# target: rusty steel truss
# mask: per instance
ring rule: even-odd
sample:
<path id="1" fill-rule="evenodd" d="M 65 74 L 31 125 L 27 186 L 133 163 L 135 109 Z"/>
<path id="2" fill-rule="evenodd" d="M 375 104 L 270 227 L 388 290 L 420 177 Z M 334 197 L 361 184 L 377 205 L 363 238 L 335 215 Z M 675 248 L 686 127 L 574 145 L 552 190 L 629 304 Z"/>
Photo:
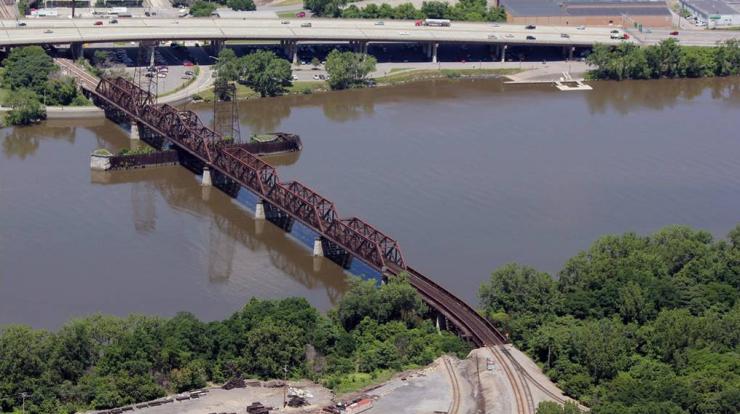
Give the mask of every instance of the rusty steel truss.
<path id="1" fill-rule="evenodd" d="M 102 79 L 96 88 L 93 98 L 105 111 L 124 112 L 139 123 L 139 128 L 145 132 L 157 134 L 199 159 L 206 165 L 254 192 L 262 199 L 315 231 L 328 241 L 332 242 L 377 270 L 384 271 L 391 268 L 399 270 L 407 269 L 398 243 L 374 227 L 359 218 L 341 218 L 332 202 L 298 181 L 280 182 L 276 169 L 242 147 L 223 140 L 221 135 L 205 125 L 193 111 L 179 110 L 167 104 L 156 104 L 152 95 L 126 79 Z"/>

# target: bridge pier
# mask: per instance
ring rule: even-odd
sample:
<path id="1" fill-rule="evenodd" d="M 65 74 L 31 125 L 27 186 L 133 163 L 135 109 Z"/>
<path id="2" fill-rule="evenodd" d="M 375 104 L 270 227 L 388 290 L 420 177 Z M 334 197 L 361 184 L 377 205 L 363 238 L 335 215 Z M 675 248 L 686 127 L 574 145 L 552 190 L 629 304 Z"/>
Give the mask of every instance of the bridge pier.
<path id="1" fill-rule="evenodd" d="M 208 166 L 204 166 L 202 174 L 201 185 L 205 187 L 209 187 L 212 186 L 211 172 Z"/>
<path id="2" fill-rule="evenodd" d="M 298 48 L 297 41 L 286 40 L 281 41 L 281 45 L 286 56 L 292 63 L 294 65 L 298 65 L 299 61 L 298 56 Z"/>
<path id="3" fill-rule="evenodd" d="M 430 49 L 432 61 L 432 63 L 437 63 L 438 61 L 437 53 L 439 44 L 435 42 L 434 42 L 430 44 Z"/>
<path id="4" fill-rule="evenodd" d="M 130 137 L 128 137 L 132 140 L 140 140 L 140 135 L 138 122 L 134 120 L 132 120 L 130 124 Z"/>
<path id="5" fill-rule="evenodd" d="M 506 55 L 506 51 L 508 47 L 509 46 L 504 44 L 501 48 L 501 61 L 502 63 L 505 62 Z"/>
<path id="6" fill-rule="evenodd" d="M 265 213 L 264 202 L 261 200 L 256 204 L 255 209 L 255 219 L 258 220 L 263 220 L 266 218 Z"/>
<path id="7" fill-rule="evenodd" d="M 83 57 L 83 43 L 81 42 L 72 42 L 70 45 L 70 53 L 73 60 L 76 60 L 82 57 Z"/>
<path id="8" fill-rule="evenodd" d="M 212 56 L 218 56 L 219 54 L 223 49 L 225 44 L 224 40 L 211 40 L 210 43 L 210 52 Z"/>
<path id="9" fill-rule="evenodd" d="M 148 40 L 148 41 L 139 41 L 139 47 L 144 49 L 148 58 L 148 66 L 155 66 L 155 50 L 158 45 L 158 41 L 153 41 Z"/>
<path id="10" fill-rule="evenodd" d="M 323 247 L 322 241 L 320 237 L 316 237 L 314 241 L 313 248 L 313 256 L 316 257 L 322 257 L 324 256 Z"/>

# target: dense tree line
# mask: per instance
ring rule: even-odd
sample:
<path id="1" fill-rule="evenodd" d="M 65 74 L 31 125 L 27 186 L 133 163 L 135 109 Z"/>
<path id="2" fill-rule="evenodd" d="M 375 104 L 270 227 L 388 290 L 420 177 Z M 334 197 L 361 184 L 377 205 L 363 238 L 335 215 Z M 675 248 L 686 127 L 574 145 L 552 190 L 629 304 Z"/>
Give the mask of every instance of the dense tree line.
<path id="1" fill-rule="evenodd" d="M 454 5 L 450 5 L 447 1 L 424 1 L 419 10 L 411 3 L 404 3 L 395 7 L 386 3 L 379 5 L 371 3 L 360 9 L 355 5 L 346 6 L 348 2 L 344 0 L 304 0 L 304 8 L 311 10 L 315 15 L 330 17 L 377 19 L 416 19 L 433 18 L 466 21 L 506 21 L 506 14 L 503 7 L 488 7 L 487 0 L 461 0 Z"/>
<path id="2" fill-rule="evenodd" d="M 215 82 L 216 90 L 223 90 L 223 84 L 236 81 L 249 87 L 259 93 L 262 97 L 279 95 L 285 92 L 287 87 L 292 86 L 292 72 L 290 62 L 279 57 L 270 51 L 258 51 L 239 58 L 232 49 L 225 48 L 219 54 L 215 68 L 217 76 Z M 217 97 L 223 100 L 224 97 Z"/>
<path id="3" fill-rule="evenodd" d="M 25 326 L 7 326 L 0 329 L 0 412 L 21 407 L 20 393 L 27 392 L 26 411 L 30 413 L 68 413 L 87 408 L 108 408 L 156 398 L 168 392 L 179 392 L 205 386 L 208 381 L 219 383 L 236 377 L 283 378 L 285 366 L 289 377 L 311 378 L 333 388 L 343 384 L 359 373 L 375 374 L 384 370 L 394 370 L 427 364 L 443 353 L 455 353 L 463 357 L 470 349 L 460 339 L 448 333 L 439 334 L 431 322 L 424 319 L 427 310 L 414 289 L 404 279 L 395 279 L 378 288 L 374 282 L 352 281 L 351 288 L 335 309 L 324 316 L 300 297 L 278 300 L 252 300 L 226 320 L 205 323 L 186 312 L 167 318 L 136 315 L 125 318 L 98 315 L 71 321 L 54 333 Z"/>
<path id="4" fill-rule="evenodd" d="M 236 11 L 251 11 L 256 10 L 256 6 L 253 0 L 218 0 L 214 1 L 194 0 L 177 0 L 172 2 L 174 6 L 185 6 L 189 7 L 190 14 L 195 17 L 209 17 L 217 9 L 219 5 L 226 6 Z"/>
<path id="5" fill-rule="evenodd" d="M 75 82 L 72 78 L 60 76 L 58 68 L 54 63 L 51 57 L 39 46 L 30 46 L 12 49 L 7 58 L 3 60 L 2 82 L 3 86 L 11 90 L 12 94 L 4 104 L 12 108 L 7 114 L 6 121 L 14 125 L 28 124 L 45 118 L 46 113 L 44 105 L 85 105 L 89 102 L 78 92 Z"/>
<path id="6" fill-rule="evenodd" d="M 712 48 L 688 47 L 680 46 L 676 39 L 666 39 L 657 45 L 641 47 L 634 44 L 625 42 L 617 46 L 595 45 L 592 52 L 587 58 L 587 62 L 597 68 L 591 72 L 594 78 L 619 80 L 628 79 L 654 79 L 661 78 L 730 76 L 740 74 L 740 41 L 734 39 L 728 40 Z"/>
<path id="7" fill-rule="evenodd" d="M 568 261 L 555 279 L 530 267 L 512 264 L 497 270 L 480 290 L 481 301 L 487 315 L 510 334 L 515 344 L 535 358 L 551 378 L 570 395 L 591 406 L 594 414 L 640 414 L 644 413 L 693 414 L 727 414 L 740 412 L 740 231 L 739 224 L 725 240 L 715 241 L 709 233 L 681 226 L 668 227 L 645 237 L 632 233 L 605 236 Z M 544 406 L 542 413 L 559 412 Z"/>

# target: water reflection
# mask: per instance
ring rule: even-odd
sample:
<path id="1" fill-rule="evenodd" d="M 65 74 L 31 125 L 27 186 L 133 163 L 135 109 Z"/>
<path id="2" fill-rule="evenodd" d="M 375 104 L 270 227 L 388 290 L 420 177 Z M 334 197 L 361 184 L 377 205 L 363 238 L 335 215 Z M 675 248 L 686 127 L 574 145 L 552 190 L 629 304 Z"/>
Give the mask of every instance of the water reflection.
<path id="1" fill-rule="evenodd" d="M 162 167 L 141 170 L 109 172 L 91 171 L 91 181 L 96 184 L 113 185 L 130 183 L 132 187 L 132 205 L 134 226 L 138 232 L 149 232 L 156 228 L 156 214 L 154 210 L 154 200 L 158 194 L 174 209 L 187 212 L 208 221 L 208 239 L 207 260 L 208 278 L 210 282 L 224 283 L 232 277 L 237 244 L 255 252 L 266 250 L 273 265 L 308 289 L 323 287 L 333 305 L 347 288 L 347 279 L 342 269 L 323 258 L 317 268 L 313 258 L 304 247 L 292 240 L 281 230 L 270 224 L 255 220 L 237 202 L 216 189 L 211 189 L 204 197 L 204 190 L 193 175 L 181 167 Z"/>
<path id="2" fill-rule="evenodd" d="M 17 157 L 20 159 L 24 159 L 35 154 L 41 142 L 47 140 L 58 140 L 73 144 L 81 129 L 90 131 L 95 138 L 99 147 L 109 148 L 124 145 L 125 134 L 112 132 L 110 128 L 111 124 L 103 118 L 83 118 L 79 119 L 49 120 L 40 125 L 32 126 L 2 128 L 4 138 L 2 144 L 3 152 L 7 158 Z"/>
<path id="3" fill-rule="evenodd" d="M 740 78 L 729 79 L 725 78 L 711 78 L 710 79 L 670 80 L 630 81 L 627 88 L 624 82 L 609 81 L 593 83 L 594 87 L 599 89 L 598 93 L 588 92 L 584 94 L 592 114 L 604 114 L 610 110 L 614 110 L 623 115 L 643 109 L 661 110 L 673 107 L 681 101 L 687 101 L 698 97 L 708 90 L 714 100 L 724 100 L 729 104 L 740 105 Z"/>

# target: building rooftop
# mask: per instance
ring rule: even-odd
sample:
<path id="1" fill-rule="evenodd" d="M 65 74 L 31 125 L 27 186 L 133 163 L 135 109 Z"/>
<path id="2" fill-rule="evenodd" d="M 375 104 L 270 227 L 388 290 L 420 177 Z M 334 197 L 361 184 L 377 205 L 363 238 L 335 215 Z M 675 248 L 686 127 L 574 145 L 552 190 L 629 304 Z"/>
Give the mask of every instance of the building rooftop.
<path id="1" fill-rule="evenodd" d="M 514 16 L 584 16 L 617 15 L 625 14 L 630 15 L 671 15 L 664 0 L 576 0 L 572 1 L 562 0 L 500 0 L 507 12 Z"/>
<path id="2" fill-rule="evenodd" d="M 708 15 L 713 14 L 721 14 L 725 15 L 732 14 L 740 14 L 740 9 L 738 6 L 732 7 L 727 1 L 719 0 L 682 0 L 683 3 L 695 9 Z"/>

